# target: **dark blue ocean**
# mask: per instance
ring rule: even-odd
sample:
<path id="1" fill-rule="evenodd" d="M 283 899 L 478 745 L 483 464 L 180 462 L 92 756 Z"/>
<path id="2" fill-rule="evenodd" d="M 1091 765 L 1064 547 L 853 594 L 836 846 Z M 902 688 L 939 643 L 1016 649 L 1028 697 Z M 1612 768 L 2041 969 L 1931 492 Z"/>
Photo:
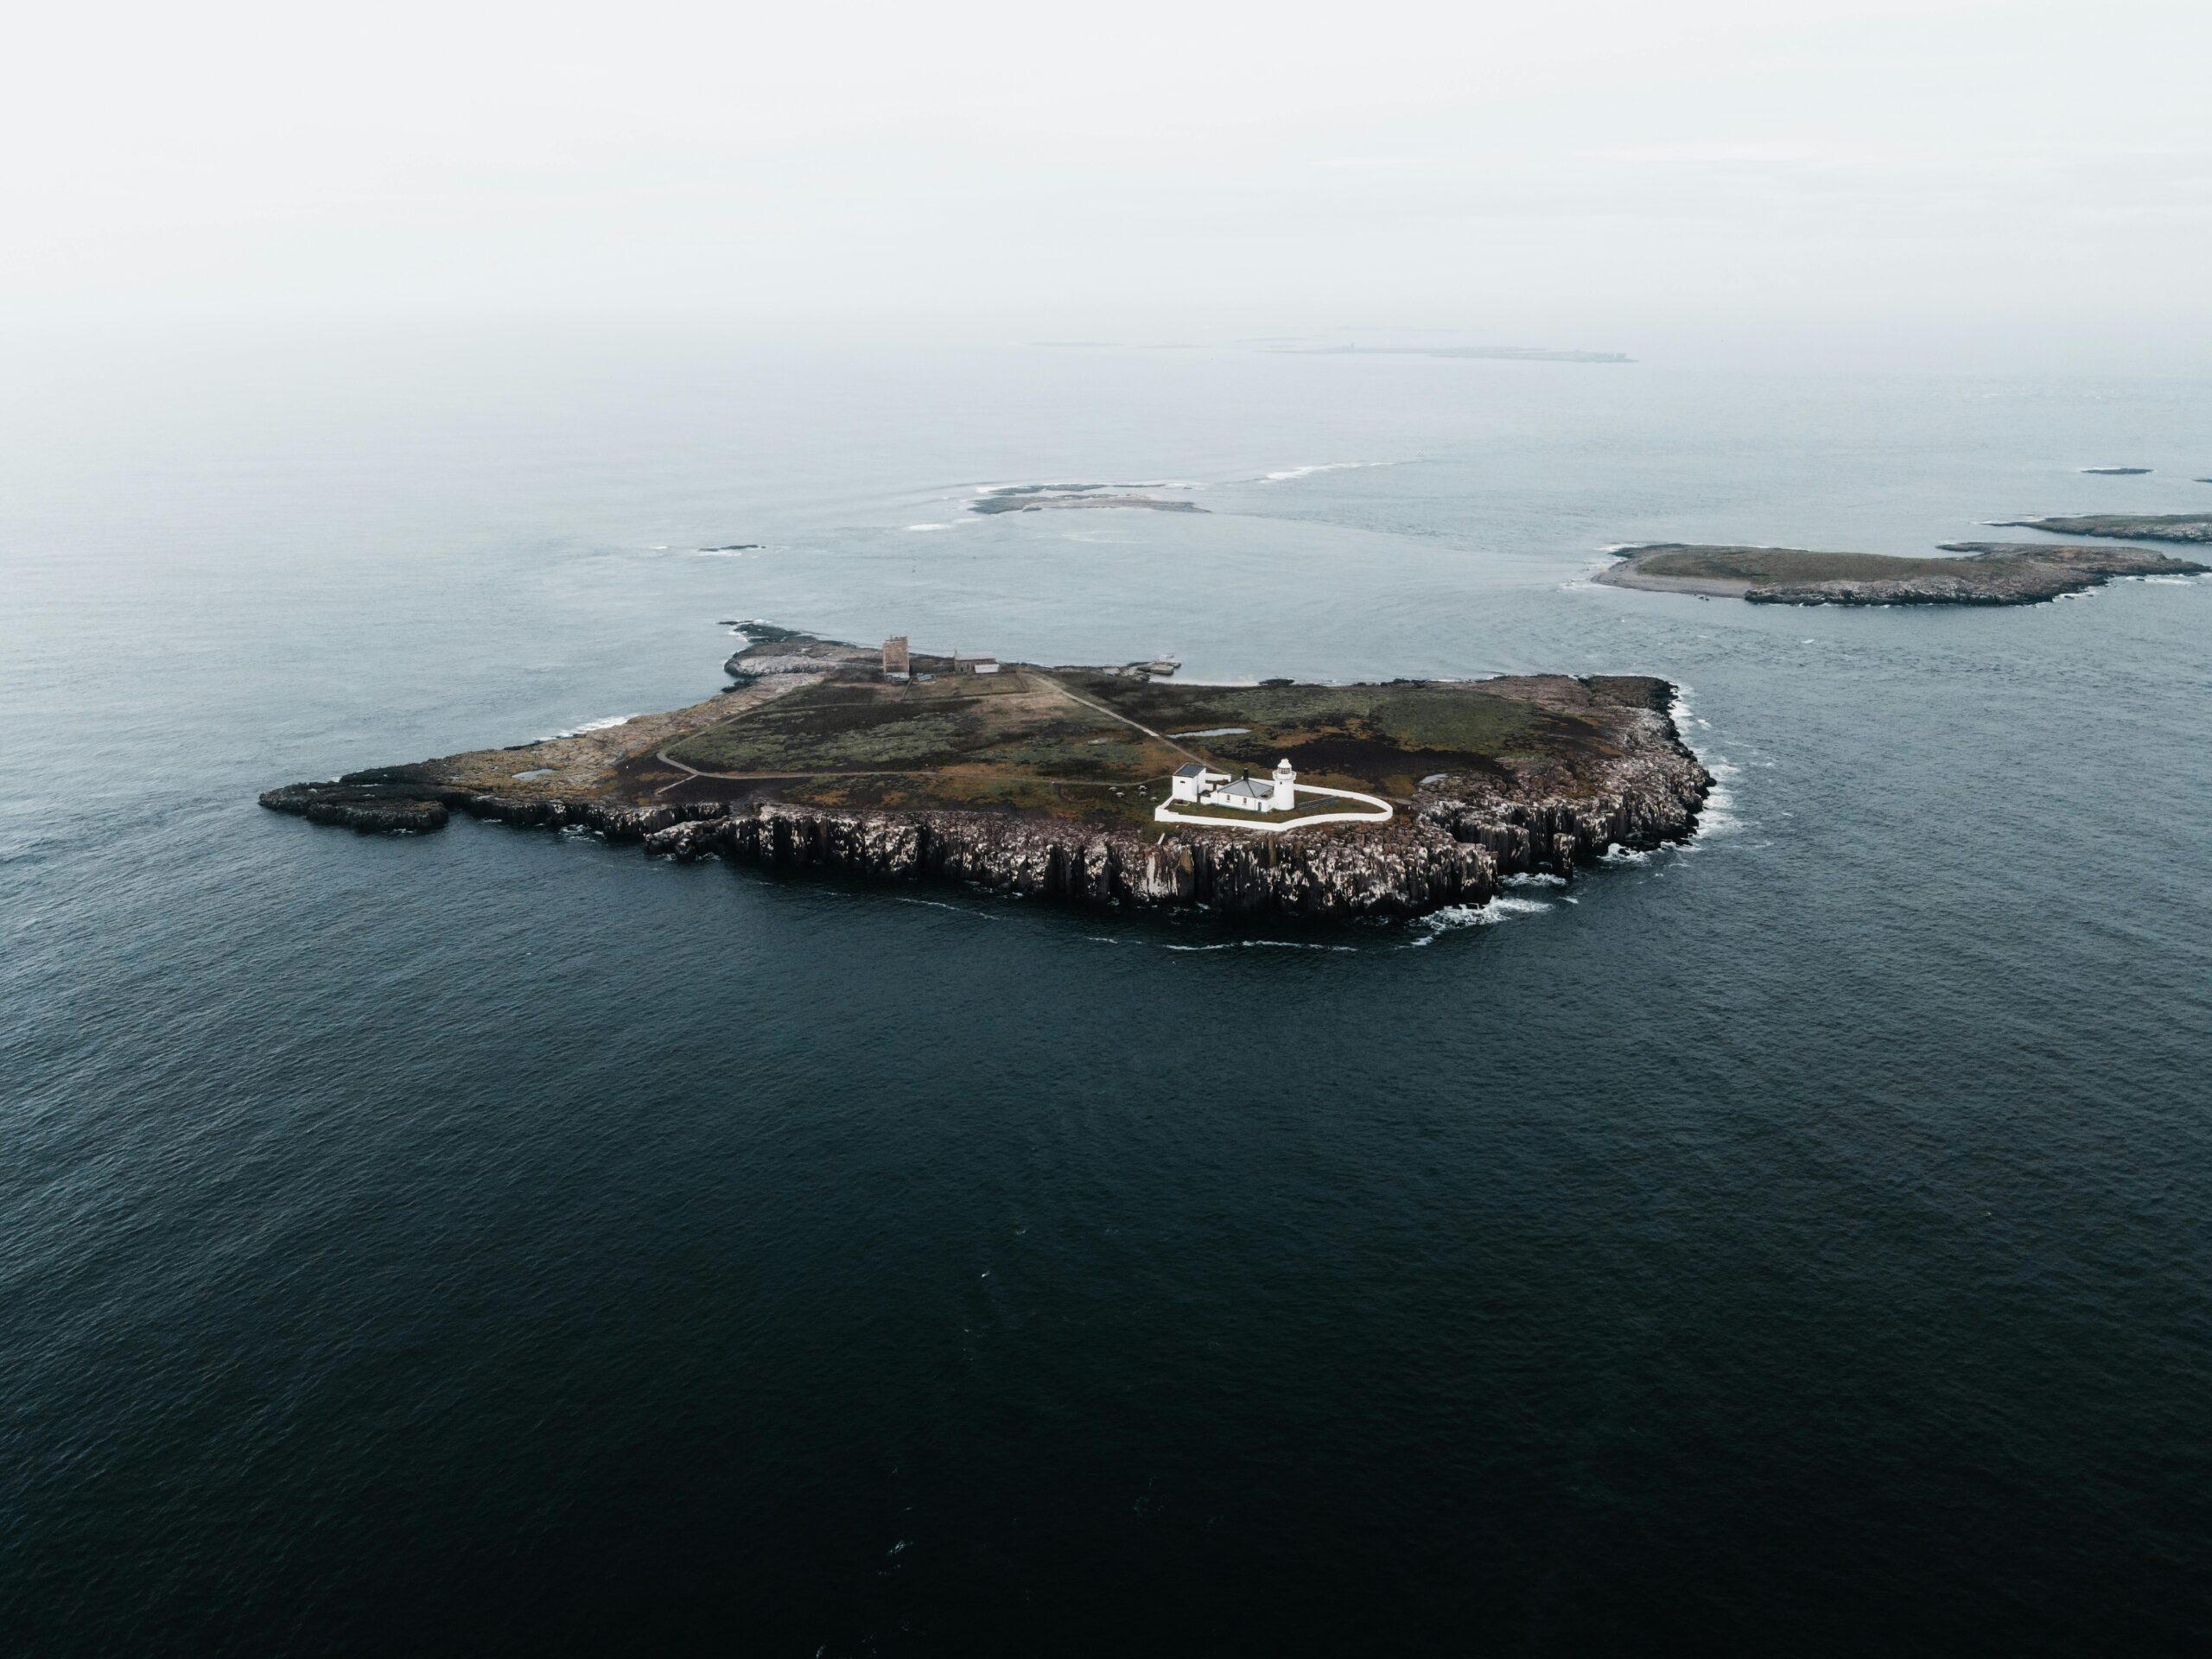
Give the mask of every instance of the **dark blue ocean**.
<path id="1" fill-rule="evenodd" d="M 15 365 L 0 403 L 0 1648 L 35 1654 L 714 1650 L 756 1654 L 2203 1652 L 2212 1624 L 2212 582 L 2133 582 L 2030 610 L 1806 611 L 1592 588 L 1607 543 L 1675 538 L 1917 552 L 2027 512 L 2212 508 L 2212 382 L 1837 374 L 1173 351 L 751 348 L 643 336 L 66 353 Z M 370 840 L 258 810 L 259 789 L 675 705 L 716 688 L 731 619 L 1064 663 L 1175 652 L 1195 678 L 1644 671 L 1686 687 L 1686 734 L 1725 786 L 1694 843 L 1433 923 L 1316 934 L 661 864 L 593 842 L 463 822 L 435 837 Z M 1206 514 L 968 514 L 977 486 L 1047 480 L 1188 485 Z"/>

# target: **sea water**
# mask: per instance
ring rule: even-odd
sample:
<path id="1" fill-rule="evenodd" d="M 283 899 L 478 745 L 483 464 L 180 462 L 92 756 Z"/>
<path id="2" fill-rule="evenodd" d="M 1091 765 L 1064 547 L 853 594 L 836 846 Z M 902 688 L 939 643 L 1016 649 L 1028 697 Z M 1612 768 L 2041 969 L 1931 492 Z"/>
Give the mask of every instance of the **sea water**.
<path id="1" fill-rule="evenodd" d="M 1608 544 L 1677 538 L 1916 553 L 2029 512 L 2212 508 L 2212 385 L 1169 352 L 810 348 L 631 340 L 62 356 L 10 378 L 0 454 L 0 1599 L 12 1642 L 38 1653 L 716 1647 L 795 1653 L 1733 1649 L 2171 1651 L 2204 1643 L 2212 1497 L 2211 584 L 2126 582 L 2033 609 L 1794 610 L 1592 587 Z M 362 838 L 257 810 L 270 785 L 597 725 L 710 693 L 734 621 L 756 616 L 842 637 L 1072 663 L 1174 655 L 1198 679 L 1643 671 L 1681 684 L 1684 734 L 1725 783 L 1695 842 L 1420 924 L 1313 932 L 654 863 L 632 849 L 463 821 L 432 837 Z M 1007 482 L 1147 484 L 1207 512 L 976 514 L 967 503 Z"/>

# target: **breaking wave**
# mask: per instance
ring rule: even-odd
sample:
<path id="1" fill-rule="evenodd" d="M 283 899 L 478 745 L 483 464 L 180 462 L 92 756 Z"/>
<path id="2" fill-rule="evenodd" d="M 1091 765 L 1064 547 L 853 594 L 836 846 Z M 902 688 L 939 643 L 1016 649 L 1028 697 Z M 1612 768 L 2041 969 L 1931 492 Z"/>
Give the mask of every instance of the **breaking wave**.
<path id="1" fill-rule="evenodd" d="M 1289 481 L 1321 473 L 1395 466 L 1399 463 L 1394 461 L 1354 461 L 1304 465 L 1266 473 L 1249 481 L 1259 483 L 1270 483 Z"/>
<path id="2" fill-rule="evenodd" d="M 1409 941 L 1408 949 L 1428 945 L 1444 933 L 1465 928 L 1496 925 L 1518 917 L 1545 913 L 1556 907 L 1543 900 L 1502 895 L 1480 906 L 1461 905 L 1445 907 L 1420 918 L 1418 925 L 1427 931 Z"/>
<path id="3" fill-rule="evenodd" d="M 1691 836 L 1682 845 L 1684 851 L 1692 850 L 1711 839 L 1740 831 L 1745 823 L 1735 811 L 1736 798 L 1731 784 L 1741 775 L 1741 768 L 1730 762 L 1716 758 L 1705 763 L 1715 781 L 1704 803 Z"/>
<path id="4" fill-rule="evenodd" d="M 588 721 L 572 728 L 559 731 L 536 741 L 545 741 L 575 737 L 620 726 L 637 717 L 632 715 L 605 717 Z"/>
<path id="5" fill-rule="evenodd" d="M 941 910 L 978 919 L 998 921 L 1005 918 L 981 906 L 925 898 L 895 894 L 890 896 L 893 902 L 908 906 Z"/>
<path id="6" fill-rule="evenodd" d="M 1207 952 L 1227 950 L 1261 948 L 1339 952 L 1355 952 L 1357 948 L 1350 945 L 1297 941 L 1266 939 L 1228 940 L 1207 944 L 1165 944 L 1162 949 L 1179 952 Z"/>

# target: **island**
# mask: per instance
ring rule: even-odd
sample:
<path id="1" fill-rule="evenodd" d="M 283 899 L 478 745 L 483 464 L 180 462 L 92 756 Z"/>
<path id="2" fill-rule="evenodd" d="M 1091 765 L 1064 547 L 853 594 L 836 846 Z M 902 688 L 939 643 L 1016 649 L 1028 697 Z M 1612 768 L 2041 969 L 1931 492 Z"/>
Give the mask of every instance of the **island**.
<path id="1" fill-rule="evenodd" d="M 969 503 L 969 511 L 982 515 L 1058 510 L 1135 509 L 1179 512 L 1203 512 L 1206 510 L 1190 501 L 1150 496 L 1105 485 L 1094 483 L 999 486 L 981 491 Z"/>
<path id="2" fill-rule="evenodd" d="M 1094 906 L 1205 907 L 1223 915 L 1330 918 L 1398 918 L 1488 901 L 1515 877 L 1567 878 L 1615 849 L 1649 849 L 1690 836 L 1713 780 L 1676 729 L 1670 684 L 1649 677 L 1535 675 L 1467 681 L 1201 685 L 1160 678 L 1146 665 L 1057 667 L 913 652 L 903 638 L 868 649 L 763 623 L 747 623 L 723 691 L 694 705 L 567 735 L 276 788 L 259 798 L 270 810 L 365 831 L 436 831 L 456 812 L 513 825 L 588 833 L 682 861 L 709 857 L 886 881 L 945 880 Z"/>
<path id="3" fill-rule="evenodd" d="M 1594 578 L 1602 584 L 1658 591 L 1737 597 L 1753 603 L 1859 606 L 1918 605 L 2027 605 L 2092 588 L 2118 577 L 2202 573 L 2208 567 L 2145 549 L 2012 543 L 1954 543 L 1942 547 L 1959 557 L 1926 558 L 1768 547 L 1655 543 L 1617 550 L 1618 562 Z"/>
<path id="4" fill-rule="evenodd" d="M 2148 467 L 2127 466 L 2102 466 L 2085 467 L 2079 469 L 2084 475 L 2113 476 L 2139 476 L 2149 474 L 2153 469 Z"/>
<path id="5" fill-rule="evenodd" d="M 1629 364 L 1636 359 L 1622 353 L 1509 346 L 1369 346 L 1342 345 L 1327 346 L 1279 346 L 1264 348 L 1277 354 L 1416 356 L 1461 359 L 1590 364 Z"/>
<path id="6" fill-rule="evenodd" d="M 2128 540 L 2145 540 L 2212 544 L 2212 515 L 2200 512 L 2159 515 L 2084 515 L 2000 521 L 1996 527 L 2031 529 L 2054 534 Z"/>

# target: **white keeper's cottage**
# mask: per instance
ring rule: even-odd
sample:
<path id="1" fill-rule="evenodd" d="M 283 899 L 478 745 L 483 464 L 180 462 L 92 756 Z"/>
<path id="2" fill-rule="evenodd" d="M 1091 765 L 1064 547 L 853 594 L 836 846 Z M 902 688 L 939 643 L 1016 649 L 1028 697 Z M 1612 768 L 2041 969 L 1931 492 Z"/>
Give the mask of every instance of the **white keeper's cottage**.
<path id="1" fill-rule="evenodd" d="M 1179 767 L 1171 779 L 1170 800 L 1258 812 L 1289 810 L 1296 801 L 1296 772 L 1286 757 L 1274 769 L 1272 779 L 1252 775 L 1233 779 L 1230 775 L 1194 762 Z"/>

